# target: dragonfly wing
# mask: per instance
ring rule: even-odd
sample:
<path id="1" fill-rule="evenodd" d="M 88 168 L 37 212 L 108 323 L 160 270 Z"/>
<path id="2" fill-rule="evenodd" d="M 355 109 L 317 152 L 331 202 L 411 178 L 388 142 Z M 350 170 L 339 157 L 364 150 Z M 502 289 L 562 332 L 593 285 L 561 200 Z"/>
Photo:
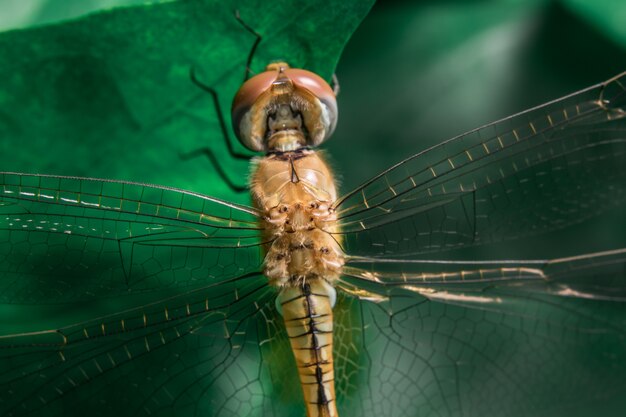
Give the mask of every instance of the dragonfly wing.
<path id="1" fill-rule="evenodd" d="M 626 73 L 612 80 L 466 133 L 406 159 L 374 177 L 336 202 L 337 215 L 342 225 L 343 244 L 347 253 L 362 256 L 393 256 L 433 252 L 503 240 L 558 229 L 584 220 L 623 202 L 626 196 Z"/>
<path id="2" fill-rule="evenodd" d="M 421 416 L 507 416 L 620 415 L 626 404 L 623 376 L 626 367 L 626 254 L 622 249 L 566 258 L 535 261 L 459 261 L 457 249 L 565 228 L 625 202 L 626 192 L 626 73 L 612 80 L 459 136 L 405 160 L 379 174 L 334 204 L 342 226 L 341 240 L 349 257 L 338 287 L 354 298 L 351 346 L 359 346 L 352 358 L 358 370 L 353 373 L 352 394 L 342 406 L 358 415 Z M 417 254 L 446 251 L 455 260 L 420 260 Z"/>
<path id="3" fill-rule="evenodd" d="M 134 300 L 140 307 L 95 318 L 87 322 L 56 327 L 42 327 L 36 331 L 8 334 L 0 336 L 0 401 L 4 416 L 38 415 L 66 415 L 73 407 L 94 416 L 127 415 L 220 414 L 215 408 L 252 406 L 256 402 L 252 394 L 238 391 L 259 382 L 258 369 L 262 361 L 259 343 L 261 336 L 257 328 L 257 315 L 267 303 L 268 288 L 261 278 L 253 274 L 189 290 L 156 302 L 140 303 L 140 296 Z M 38 306 L 39 311 L 45 310 L 50 317 L 39 320 L 41 326 L 73 319 L 73 313 L 48 306 Z M 14 312 L 29 313 L 28 309 L 15 308 Z M 102 306 L 96 305 L 92 310 L 103 311 Z"/>
<path id="4" fill-rule="evenodd" d="M 258 227 L 255 222 L 257 213 L 252 209 L 200 195 L 169 188 L 122 182 L 76 178 L 3 173 L 0 177 L 0 233 L 2 237 L 0 272 L 0 296 L 6 303 L 37 303 L 76 302 L 150 291 L 161 291 L 223 280 L 259 270 L 261 257 Z"/>
<path id="5" fill-rule="evenodd" d="M 273 291 L 259 272 L 262 258 L 257 220 L 259 215 L 252 209 L 180 190 L 132 183 L 74 178 L 5 173 L 0 176 L 0 309 L 4 318 L 0 335 L 0 414 L 10 416 L 41 415 L 67 415 L 79 408 L 82 413 L 96 416 L 127 415 L 281 415 L 269 399 L 274 380 L 287 381 L 285 386 L 298 387 L 296 370 L 280 365 L 290 348 L 280 321 L 275 317 Z"/>
<path id="6" fill-rule="evenodd" d="M 539 415 L 549 417 L 568 415 L 582 416 L 597 412 L 607 415 L 619 415 L 625 406 L 626 338 L 626 249 L 546 261 L 474 262 L 417 262 L 379 259 L 352 259 L 339 287 L 362 298 L 357 305 L 352 334 L 359 348 L 352 360 L 360 365 L 353 382 L 353 396 L 345 405 L 363 415 L 408 416 L 476 416 L 480 415 L 515 416 Z"/>
<path id="7" fill-rule="evenodd" d="M 349 385 L 351 397 L 339 397 L 339 410 L 350 410 L 351 415 L 369 415 L 413 417 L 493 416 L 520 417 L 539 415 L 546 417 L 587 416 L 597 412 L 605 416 L 620 416 L 626 404 L 623 375 L 626 370 L 626 350 L 623 327 L 616 328 L 615 322 L 623 322 L 626 315 L 621 305 L 605 305 L 598 311 L 593 300 L 561 298 L 551 304 L 527 298 L 525 309 L 528 314 L 507 314 L 500 310 L 466 308 L 456 304 L 439 303 L 414 299 L 396 300 L 397 308 L 391 309 L 386 306 L 366 301 L 355 302 L 361 315 L 353 317 L 352 339 L 359 353 L 350 358 L 359 371 L 351 374 L 350 385 L 337 382 L 338 386 Z M 350 346 L 341 346 L 342 350 L 349 351 Z"/>
<path id="8" fill-rule="evenodd" d="M 549 260 L 460 261 L 456 260 L 413 260 L 355 257 L 349 258 L 343 273 L 342 283 L 348 292 L 352 288 L 366 290 L 382 301 L 390 299 L 391 294 L 405 293 L 416 295 L 418 299 L 427 299 L 471 306 L 507 304 L 506 297 L 519 298 L 534 294 L 562 297 L 569 297 L 621 303 L 626 302 L 626 248 L 602 252 Z"/>

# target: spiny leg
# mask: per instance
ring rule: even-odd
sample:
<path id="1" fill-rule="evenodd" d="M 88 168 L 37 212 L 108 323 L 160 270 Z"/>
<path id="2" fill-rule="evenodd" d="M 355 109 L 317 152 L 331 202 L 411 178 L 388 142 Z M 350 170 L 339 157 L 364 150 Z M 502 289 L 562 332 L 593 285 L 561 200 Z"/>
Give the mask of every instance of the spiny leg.
<path id="1" fill-rule="evenodd" d="M 226 125 L 218 98 L 217 92 L 212 88 L 202 83 L 197 77 L 195 73 L 195 69 L 192 67 L 189 74 L 192 83 L 204 91 L 210 94 L 212 98 L 222 134 L 229 154 L 233 159 L 240 160 L 250 160 L 250 155 L 240 153 L 235 150 Z M 227 185 L 235 192 L 243 192 L 248 190 L 248 185 L 239 185 L 230 179 L 212 149 L 208 147 L 204 147 L 181 155 L 181 159 L 186 160 L 192 159 L 198 156 L 203 155 L 208 158 L 215 168 L 218 174 Z"/>
<path id="2" fill-rule="evenodd" d="M 244 22 L 240 15 L 239 10 L 235 10 L 235 17 L 237 20 L 247 31 L 255 36 L 255 40 L 247 58 L 244 76 L 243 82 L 247 81 L 252 71 L 250 67 L 253 56 L 262 38 L 260 34 L 254 30 L 254 29 Z"/>
<path id="3" fill-rule="evenodd" d="M 252 73 L 251 66 L 251 62 L 255 52 L 259 44 L 262 39 L 261 35 L 257 32 L 242 19 L 238 9 L 235 12 L 235 17 L 237 20 L 247 31 L 255 36 L 255 41 L 249 53 L 246 64 L 246 68 L 244 76 L 244 83 L 249 77 Z M 332 76 L 332 86 L 335 96 L 339 96 L 338 95 L 340 91 L 340 86 L 338 78 L 335 72 Z"/>
<path id="4" fill-rule="evenodd" d="M 200 81 L 196 75 L 194 67 L 191 67 L 189 75 L 192 83 L 212 96 L 222 134 L 226 143 L 229 154 L 233 159 L 242 160 L 249 160 L 251 156 L 239 153 L 234 149 L 219 103 L 217 92 L 211 87 L 206 85 Z M 213 152 L 210 148 L 205 147 L 180 156 L 184 160 L 192 159 L 200 155 L 206 156 L 215 167 L 218 174 L 231 189 L 236 192 L 243 192 L 249 190 L 247 185 L 242 186 L 235 183 L 229 178 L 222 166 Z M 244 83 L 252 72 L 250 68 L 252 59 L 261 40 L 261 36 L 253 29 L 243 21 L 238 10 L 235 10 L 235 19 L 249 32 L 255 36 L 255 40 L 247 58 L 245 68 Z"/>

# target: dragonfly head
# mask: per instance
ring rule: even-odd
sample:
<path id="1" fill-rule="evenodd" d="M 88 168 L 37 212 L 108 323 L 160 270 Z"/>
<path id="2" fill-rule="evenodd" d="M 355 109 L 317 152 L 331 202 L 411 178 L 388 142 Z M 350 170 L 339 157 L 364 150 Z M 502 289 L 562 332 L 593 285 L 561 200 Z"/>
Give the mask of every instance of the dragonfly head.
<path id="1" fill-rule="evenodd" d="M 291 151 L 306 147 L 316 147 L 331 136 L 336 126 L 338 113 L 336 99 L 333 89 L 319 76 L 309 71 L 292 68 L 283 62 L 269 64 L 265 71 L 249 79 L 242 85 L 234 99 L 232 107 L 232 116 L 234 131 L 243 145 L 254 151 Z"/>

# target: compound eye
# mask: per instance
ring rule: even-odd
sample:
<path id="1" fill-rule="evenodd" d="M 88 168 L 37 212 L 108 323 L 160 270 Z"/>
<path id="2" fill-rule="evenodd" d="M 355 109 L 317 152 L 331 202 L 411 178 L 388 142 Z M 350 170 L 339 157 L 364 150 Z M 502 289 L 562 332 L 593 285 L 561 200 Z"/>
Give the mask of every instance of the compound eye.
<path id="1" fill-rule="evenodd" d="M 338 117 L 338 111 L 336 99 L 334 91 L 326 81 L 315 73 L 306 70 L 293 68 L 295 69 L 288 69 L 284 72 L 293 82 L 297 90 L 310 92 L 313 97 L 309 98 L 307 93 L 301 96 L 310 103 L 302 111 L 305 125 L 311 137 L 309 139 L 309 145 L 313 146 L 317 146 L 331 136 L 335 129 Z"/>
<path id="2" fill-rule="evenodd" d="M 261 95 L 269 90 L 277 75 L 277 71 L 265 71 L 249 79 L 241 86 L 234 99 L 232 105 L 231 112 L 233 128 L 237 137 L 244 146 L 251 150 L 259 152 L 265 150 L 265 146 L 263 142 L 262 134 L 260 138 L 258 132 L 252 132 L 253 127 L 252 124 L 259 121 L 252 120 L 254 115 L 251 112 L 251 108 Z M 256 126 L 256 130 L 260 129 Z"/>
<path id="3" fill-rule="evenodd" d="M 316 146 L 328 139 L 335 129 L 338 114 L 336 99 L 332 89 L 325 80 L 312 72 L 300 69 L 291 69 L 286 63 L 280 62 L 268 65 L 267 70 L 247 80 L 241 87 L 233 100 L 232 109 L 232 119 L 234 132 L 242 144 L 249 149 L 259 152 L 267 150 L 268 113 L 275 102 L 289 103 L 294 112 L 301 114 L 306 133 L 306 144 L 310 146 Z"/>

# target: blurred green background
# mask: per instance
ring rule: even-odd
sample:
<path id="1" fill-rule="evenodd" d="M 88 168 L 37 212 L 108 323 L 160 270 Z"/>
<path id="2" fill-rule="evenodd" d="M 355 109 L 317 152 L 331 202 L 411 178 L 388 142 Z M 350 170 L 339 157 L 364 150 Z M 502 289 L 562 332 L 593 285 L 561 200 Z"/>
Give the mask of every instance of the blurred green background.
<path id="1" fill-rule="evenodd" d="M 1 6 L 2 12 L 0 15 L 0 30 L 7 30 L 63 21 L 67 19 L 79 17 L 87 13 L 108 8 L 152 3 L 156 3 L 159 1 L 139 0 L 26 0 L 3 0 Z"/>

